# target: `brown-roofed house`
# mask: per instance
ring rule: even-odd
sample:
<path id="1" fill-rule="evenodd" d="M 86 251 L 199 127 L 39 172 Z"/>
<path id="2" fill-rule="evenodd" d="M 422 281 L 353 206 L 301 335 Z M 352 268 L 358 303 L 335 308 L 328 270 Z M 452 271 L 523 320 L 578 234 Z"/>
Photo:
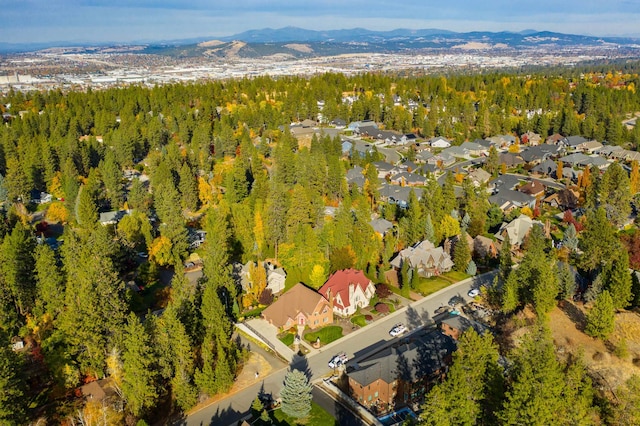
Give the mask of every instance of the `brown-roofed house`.
<path id="1" fill-rule="evenodd" d="M 541 197 L 544 195 L 546 187 L 542 184 L 537 181 L 531 181 L 519 188 L 520 192 L 530 195 L 537 198 Z"/>
<path id="2" fill-rule="evenodd" d="M 348 316 L 354 314 L 358 307 L 366 307 L 375 293 L 375 287 L 373 283 L 362 271 L 354 269 L 346 269 L 335 272 L 320 289 L 319 293 L 323 295 L 326 299 L 332 301 L 334 313 L 343 316 Z"/>
<path id="3" fill-rule="evenodd" d="M 313 329 L 327 325 L 333 322 L 333 311 L 328 301 L 322 295 L 300 283 L 298 283 L 288 291 L 280 296 L 277 301 L 265 309 L 262 313 L 263 318 L 278 328 L 285 330 L 298 325 L 303 326 L 308 326 Z"/>
<path id="4" fill-rule="evenodd" d="M 113 380 L 109 378 L 95 381 L 86 384 L 80 387 L 81 392 L 87 401 L 101 401 L 110 397 L 116 394 L 116 389 L 115 391 Z"/>

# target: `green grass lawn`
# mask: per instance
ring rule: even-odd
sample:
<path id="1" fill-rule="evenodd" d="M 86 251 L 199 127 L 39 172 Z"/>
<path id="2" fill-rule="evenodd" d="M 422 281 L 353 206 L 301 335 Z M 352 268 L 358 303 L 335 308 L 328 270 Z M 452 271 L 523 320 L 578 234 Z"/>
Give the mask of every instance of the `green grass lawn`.
<path id="1" fill-rule="evenodd" d="M 337 421 L 326 411 L 316 404 L 312 402 L 312 406 L 311 411 L 306 423 L 303 423 L 307 426 L 338 426 Z M 279 409 L 270 412 L 271 425 L 282 426 L 296 425 L 297 424 L 294 419 L 285 414 Z M 266 425 L 261 420 L 257 420 L 253 425 Z"/>
<path id="2" fill-rule="evenodd" d="M 283 336 L 279 337 L 279 340 L 287 346 L 291 346 L 294 342 L 295 337 L 293 333 L 287 333 Z"/>
<path id="3" fill-rule="evenodd" d="M 342 328 L 339 326 L 327 326 L 314 332 L 305 333 L 304 337 L 309 343 L 315 342 L 319 336 L 321 344 L 327 344 L 332 342 L 342 337 Z"/>
<path id="4" fill-rule="evenodd" d="M 352 318 L 351 317 L 351 322 L 356 325 L 360 327 L 362 327 L 366 326 L 366 324 L 365 315 L 357 315 Z"/>
<path id="5" fill-rule="evenodd" d="M 421 278 L 417 289 L 416 290 L 424 296 L 429 295 L 447 287 L 452 284 L 460 281 L 469 277 L 467 274 L 455 271 L 450 271 L 440 276 L 428 278 Z"/>

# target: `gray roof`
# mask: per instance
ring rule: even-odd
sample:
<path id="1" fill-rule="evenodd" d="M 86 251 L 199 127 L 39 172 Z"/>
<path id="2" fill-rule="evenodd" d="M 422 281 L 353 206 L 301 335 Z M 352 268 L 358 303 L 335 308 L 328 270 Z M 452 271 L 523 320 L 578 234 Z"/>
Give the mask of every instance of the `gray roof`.
<path id="1" fill-rule="evenodd" d="M 590 156 L 585 160 L 578 163 L 578 165 L 583 166 L 594 166 L 599 167 L 597 168 L 603 167 L 609 164 L 609 161 L 606 159 L 597 155 L 593 155 L 595 156 Z"/>
<path id="2" fill-rule="evenodd" d="M 354 184 L 359 187 L 363 187 L 365 182 L 365 178 L 363 174 L 363 170 L 360 166 L 355 166 L 346 172 L 346 179 L 348 184 Z"/>
<path id="3" fill-rule="evenodd" d="M 589 157 L 583 153 L 574 153 L 560 158 L 559 160 L 563 162 L 571 165 L 574 166 L 578 165 L 579 163 L 589 159 Z"/>
<path id="4" fill-rule="evenodd" d="M 479 144 L 478 143 L 465 141 L 460 146 L 461 148 L 466 149 L 472 151 L 482 151 L 488 149 L 484 146 Z"/>
<path id="5" fill-rule="evenodd" d="M 461 333 L 463 333 L 470 328 L 474 329 L 478 335 L 481 335 L 490 330 L 490 329 L 487 325 L 471 320 L 459 315 L 452 315 L 447 318 L 441 321 L 443 323 L 455 329 L 460 330 Z"/>
<path id="6" fill-rule="evenodd" d="M 557 168 L 557 163 L 552 160 L 548 159 L 539 164 L 532 168 L 532 172 L 539 173 L 549 175 L 556 172 Z"/>
<path id="7" fill-rule="evenodd" d="M 401 182 L 403 179 L 405 184 L 410 185 L 426 185 L 426 178 L 420 175 L 404 171 L 397 174 L 392 177 L 390 181 L 397 182 Z"/>
<path id="8" fill-rule="evenodd" d="M 446 148 L 441 152 L 441 156 L 446 154 L 451 155 L 455 157 L 465 157 L 469 154 L 468 150 L 467 150 L 460 146 L 453 146 Z"/>
<path id="9" fill-rule="evenodd" d="M 361 385 L 366 386 L 380 379 L 387 383 L 391 383 L 398 379 L 408 382 L 415 382 L 422 378 L 431 376 L 446 366 L 448 357 L 456 348 L 453 339 L 436 330 L 423 334 L 408 342 L 399 344 L 375 354 L 369 358 L 359 362 L 356 369 L 348 373 L 348 376 Z"/>
<path id="10" fill-rule="evenodd" d="M 387 231 L 393 227 L 393 223 L 383 218 L 376 218 L 369 222 L 370 226 L 371 225 L 375 232 L 384 235 Z"/>
<path id="11" fill-rule="evenodd" d="M 497 192 L 501 191 L 505 189 L 511 190 L 515 188 L 521 181 L 526 179 L 517 176 L 506 174 L 507 175 L 502 175 L 490 181 L 489 180 L 489 184 L 494 186 Z"/>
<path id="12" fill-rule="evenodd" d="M 418 199 L 420 199 L 422 195 L 423 191 L 421 188 L 404 187 L 395 185 L 390 185 L 385 183 L 380 187 L 379 192 L 381 197 L 389 199 L 390 202 L 395 202 L 399 204 L 408 202 L 410 192 L 412 189 L 415 193 Z"/>
<path id="13" fill-rule="evenodd" d="M 395 166 L 389 163 L 382 161 L 376 161 L 378 162 L 373 162 L 372 165 L 380 172 L 390 172 Z"/>
<path id="14" fill-rule="evenodd" d="M 518 156 L 512 153 L 500 153 L 499 156 L 499 162 L 500 164 L 505 163 L 507 167 L 512 167 L 520 164 L 524 164 L 524 160 Z"/>
<path id="15" fill-rule="evenodd" d="M 502 206 L 506 203 L 510 203 L 516 206 L 521 207 L 529 205 L 535 202 L 536 198 L 527 194 L 517 191 L 506 189 L 504 189 L 499 192 L 489 197 L 489 202 Z"/>
<path id="16" fill-rule="evenodd" d="M 565 137 L 566 143 L 569 146 L 574 147 L 588 141 L 587 139 L 581 136 L 570 136 L 566 138 Z"/>
<path id="17" fill-rule="evenodd" d="M 520 156 L 524 161 L 529 162 L 537 160 L 544 160 L 550 156 L 555 154 L 559 151 L 559 147 L 555 145 L 547 144 L 541 144 L 536 146 L 530 147 L 520 153 Z"/>

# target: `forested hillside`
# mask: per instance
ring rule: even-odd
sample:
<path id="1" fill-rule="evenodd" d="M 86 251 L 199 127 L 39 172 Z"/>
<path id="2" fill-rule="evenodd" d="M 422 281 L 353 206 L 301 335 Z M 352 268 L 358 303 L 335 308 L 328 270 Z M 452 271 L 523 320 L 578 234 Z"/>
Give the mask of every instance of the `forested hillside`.
<path id="1" fill-rule="evenodd" d="M 502 134 L 579 135 L 636 150 L 640 141 L 640 125 L 628 130 L 622 121 L 640 109 L 638 63 L 552 72 L 421 77 L 376 74 L 250 79 L 152 87 L 135 86 L 99 91 L 12 92 L 0 100 L 6 123 L 0 126 L 0 197 L 2 202 L 0 263 L 0 424 L 24 424 L 43 416 L 54 423 L 98 415 L 110 416 L 113 425 L 157 418 L 191 408 L 199 401 L 230 389 L 244 355 L 232 338 L 233 322 L 264 301 L 262 292 L 243 294 L 233 277 L 231 263 L 273 259 L 288 271 L 287 283 L 323 283 L 330 272 L 354 266 L 378 282 L 389 267 L 389 259 L 400 249 L 427 238 L 436 244 L 460 233 L 461 226 L 475 238 L 503 222 L 503 213 L 488 201 L 487 191 L 462 183 L 460 198 L 454 194 L 455 176 L 450 172 L 442 185 L 429 177 L 420 201 L 412 191 L 407 210 L 381 200 L 377 170 L 370 164 L 384 157 L 376 151 L 363 156 L 343 154 L 340 137 L 316 136 L 301 142 L 290 133 L 290 124 L 312 119 L 374 120 L 385 128 L 415 134 L 420 140 L 442 135 L 457 143 Z M 623 178 L 614 175 L 598 183 L 596 192 L 589 192 L 586 236 L 599 242 L 583 249 L 580 269 L 593 272 L 602 260 L 617 253 L 600 245 L 604 237 L 617 240 L 617 236 L 594 234 L 610 205 L 603 201 Z M 504 279 L 508 290 L 526 296 L 504 301 L 506 313 L 531 302 L 543 317 L 556 299 L 546 300 L 523 271 Z M 106 376 L 116 385 L 120 407 L 83 406 L 75 393 L 80 385 Z M 584 383 L 570 362 L 553 368 L 553 398 L 559 399 Z M 533 353 L 524 352 L 536 343 L 525 340 L 514 378 L 528 378 L 539 354 L 548 365 L 554 361 L 547 342 Z M 195 251 L 203 261 L 203 276 L 195 285 L 183 275 L 185 260 Z M 374 212 L 397 225 L 397 231 L 380 238 L 369 223 Z M 346 172 L 354 166 L 363 167 L 364 187 L 347 186 Z M 102 226 L 99 214 L 112 211 L 127 212 L 117 225 Z M 526 269 L 538 278 L 546 255 L 542 248 Z M 206 241 L 196 250 L 190 244 L 193 229 L 206 230 Z M 520 417 L 507 409 L 499 415 L 502 424 L 517 424 Z M 52 194 L 51 204 L 32 202 L 34 191 Z M 7 345 L 24 339 L 30 350 L 15 353 Z M 511 386 L 507 404 L 516 404 L 518 387 Z M 160 274 L 174 272 L 170 285 L 162 284 Z M 337 208 L 334 216 L 324 215 L 326 206 Z M 482 417 L 485 424 L 493 424 L 493 414 Z M 615 307 L 622 309 L 630 302 L 629 296 Z M 618 266 L 612 257 L 608 274 Z M 143 292 L 132 291 L 131 280 Z M 546 340 L 544 330 L 534 338 Z M 632 196 L 624 197 L 627 210 Z"/>

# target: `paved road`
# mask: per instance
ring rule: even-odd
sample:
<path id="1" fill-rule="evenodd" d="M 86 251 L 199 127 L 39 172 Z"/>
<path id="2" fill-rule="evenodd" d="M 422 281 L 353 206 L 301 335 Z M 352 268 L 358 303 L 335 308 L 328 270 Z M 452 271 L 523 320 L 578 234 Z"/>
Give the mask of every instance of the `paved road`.
<path id="1" fill-rule="evenodd" d="M 448 302 L 456 294 L 469 301 L 467 293 L 470 288 L 491 283 L 495 274 L 491 272 L 455 284 L 420 300 L 344 337 L 320 349 L 318 353 L 308 357 L 296 357 L 290 367 L 307 372 L 310 378 L 314 381 L 332 372 L 327 363 L 337 352 L 345 351 L 350 359 L 357 359 L 388 344 L 393 340 L 388 333 L 395 323 L 403 323 L 411 330 L 430 324 L 434 310 Z M 233 425 L 248 413 L 254 397 L 261 391 L 277 397 L 282 386 L 287 369 L 283 368 L 266 377 L 261 384 L 252 386 L 213 404 L 173 424 L 190 426 L 209 425 Z"/>

